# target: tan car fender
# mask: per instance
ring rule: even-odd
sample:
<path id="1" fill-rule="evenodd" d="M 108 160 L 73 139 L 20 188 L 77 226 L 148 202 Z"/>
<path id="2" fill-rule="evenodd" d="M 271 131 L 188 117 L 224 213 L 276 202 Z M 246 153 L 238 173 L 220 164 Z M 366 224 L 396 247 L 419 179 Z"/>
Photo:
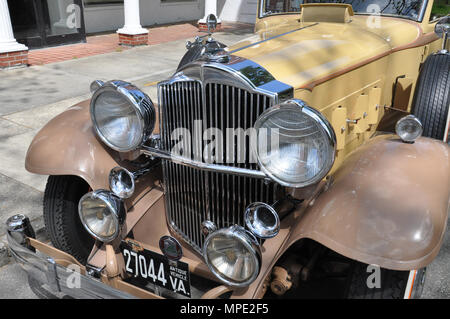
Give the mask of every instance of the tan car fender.
<path id="1" fill-rule="evenodd" d="M 402 143 L 398 137 L 391 135 L 382 135 L 374 138 L 348 156 L 344 163 L 334 174 L 331 186 L 315 200 L 313 206 L 307 209 L 296 221 L 291 230 L 289 238 L 285 243 L 285 249 L 302 238 L 310 238 L 347 257 L 369 264 L 375 264 L 388 269 L 402 270 L 419 269 L 429 264 L 440 250 L 447 222 L 450 192 L 450 147 L 445 143 L 427 138 L 420 138 L 413 144 Z"/>
<path id="2" fill-rule="evenodd" d="M 25 167 L 29 172 L 45 175 L 73 175 L 81 177 L 90 185 L 92 189 L 109 189 L 108 176 L 110 171 L 113 167 L 118 166 L 118 158 L 116 154 L 101 143 L 97 138 L 93 130 L 89 112 L 89 106 L 90 100 L 87 100 L 71 107 L 48 122 L 37 134 L 30 145 L 26 156 Z"/>

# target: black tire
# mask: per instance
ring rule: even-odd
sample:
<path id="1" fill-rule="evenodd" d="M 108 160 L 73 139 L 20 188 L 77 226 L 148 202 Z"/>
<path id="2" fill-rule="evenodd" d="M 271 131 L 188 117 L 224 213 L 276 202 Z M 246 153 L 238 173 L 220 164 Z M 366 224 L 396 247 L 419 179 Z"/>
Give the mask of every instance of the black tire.
<path id="1" fill-rule="evenodd" d="M 403 299 L 409 275 L 409 271 L 397 271 L 380 268 L 380 287 L 369 288 L 367 284 L 368 277 L 374 272 L 368 272 L 368 265 L 363 263 L 355 262 L 352 266 L 349 276 L 349 279 L 346 293 L 346 297 L 350 299 Z"/>
<path id="2" fill-rule="evenodd" d="M 78 211 L 78 203 L 81 197 L 89 191 L 89 186 L 85 181 L 78 177 L 74 176 L 49 176 L 44 195 L 44 220 L 48 236 L 55 247 L 71 255 L 84 264 L 91 251 L 95 241 L 84 228 L 79 218 Z"/>
<path id="3" fill-rule="evenodd" d="M 450 99 L 450 54 L 433 54 L 428 57 L 422 66 L 416 88 L 412 106 L 412 112 L 422 123 L 424 129 L 423 136 L 443 140 L 448 118 Z"/>

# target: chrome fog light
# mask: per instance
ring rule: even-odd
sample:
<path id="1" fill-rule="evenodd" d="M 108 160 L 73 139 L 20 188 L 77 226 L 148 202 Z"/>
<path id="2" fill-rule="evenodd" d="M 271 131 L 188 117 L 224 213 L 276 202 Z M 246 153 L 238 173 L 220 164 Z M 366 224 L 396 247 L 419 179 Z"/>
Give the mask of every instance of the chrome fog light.
<path id="1" fill-rule="evenodd" d="M 98 190 L 96 191 L 87 193 L 80 199 L 78 207 L 79 212 L 79 216 L 84 227 L 93 237 L 103 242 L 110 242 L 117 238 L 125 221 L 126 215 L 125 207 L 123 201 L 111 192 L 104 190 Z"/>
<path id="2" fill-rule="evenodd" d="M 395 130 L 397 135 L 405 142 L 409 143 L 413 143 L 415 140 L 421 136 L 423 131 L 423 127 L 419 119 L 418 119 L 413 115 L 407 115 L 399 120 L 396 124 Z"/>
<path id="3" fill-rule="evenodd" d="M 113 193 L 120 198 L 125 199 L 130 197 L 133 195 L 135 188 L 135 183 L 133 174 L 126 169 L 122 167 L 115 167 L 110 171 L 109 178 L 109 182 L 110 188 Z"/>
<path id="4" fill-rule="evenodd" d="M 203 249 L 204 258 L 210 270 L 221 280 L 227 285 L 240 287 L 247 286 L 256 279 L 259 273 L 260 269 L 261 252 L 255 238 L 241 226 L 236 225 L 229 228 L 221 229 L 209 235 L 206 239 Z"/>
<path id="5" fill-rule="evenodd" d="M 272 238 L 277 235 L 280 229 L 280 220 L 278 214 L 273 207 L 265 203 L 257 202 L 251 204 L 246 208 L 245 215 L 245 222 L 250 231 L 258 237 L 264 239 Z"/>

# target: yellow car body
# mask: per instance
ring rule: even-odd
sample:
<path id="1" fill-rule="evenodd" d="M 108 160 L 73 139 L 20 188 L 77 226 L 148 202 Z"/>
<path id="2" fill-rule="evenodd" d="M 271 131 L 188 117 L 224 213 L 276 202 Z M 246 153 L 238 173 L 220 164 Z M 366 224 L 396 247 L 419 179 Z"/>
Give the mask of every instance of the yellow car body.
<path id="1" fill-rule="evenodd" d="M 415 87 L 421 65 L 430 53 L 438 51 L 442 45 L 442 41 L 434 32 L 436 21 L 429 21 L 433 1 L 429 1 L 422 23 L 396 17 L 353 14 L 347 17 L 347 21 L 339 22 L 326 22 L 344 13 L 338 10 L 333 16 L 322 18 L 322 13 L 340 4 L 316 4 L 308 9 L 313 11 L 308 22 L 304 22 L 301 13 L 277 14 L 264 17 L 257 17 L 254 36 L 229 48 L 233 54 L 253 61 L 261 65 L 278 80 L 294 87 L 294 97 L 304 101 L 324 114 L 333 125 L 337 138 L 337 146 L 338 152 L 334 169 L 338 167 L 346 155 L 370 138 L 384 114 L 385 106 L 410 111 Z M 358 122 L 355 126 L 346 120 L 357 120 Z"/>

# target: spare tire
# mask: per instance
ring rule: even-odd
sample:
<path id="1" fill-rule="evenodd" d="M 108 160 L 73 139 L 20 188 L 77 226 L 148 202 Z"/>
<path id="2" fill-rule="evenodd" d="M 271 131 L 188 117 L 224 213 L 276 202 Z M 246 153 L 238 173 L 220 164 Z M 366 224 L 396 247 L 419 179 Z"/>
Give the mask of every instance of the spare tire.
<path id="1" fill-rule="evenodd" d="M 416 86 L 412 107 L 412 113 L 422 122 L 423 128 L 423 136 L 429 137 L 441 140 L 448 141 L 449 127 L 450 81 L 450 53 L 437 53 L 429 56 L 422 66 Z"/>

